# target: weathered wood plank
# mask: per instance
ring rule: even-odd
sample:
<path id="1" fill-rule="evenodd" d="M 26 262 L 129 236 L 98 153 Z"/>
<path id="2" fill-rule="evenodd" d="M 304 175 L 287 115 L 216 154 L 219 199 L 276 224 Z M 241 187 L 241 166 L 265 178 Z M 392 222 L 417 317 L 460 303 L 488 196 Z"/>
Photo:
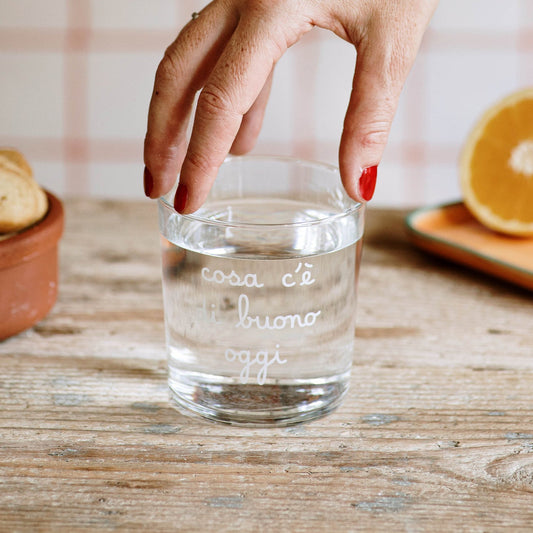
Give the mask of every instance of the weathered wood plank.
<path id="1" fill-rule="evenodd" d="M 360 278 L 357 345 L 350 393 L 343 406 L 327 418 L 306 425 L 282 429 L 244 429 L 206 423 L 183 416 L 168 405 L 156 214 L 154 204 L 87 201 L 68 201 L 66 231 L 61 250 L 61 278 L 59 299 L 52 313 L 33 329 L 0 344 L 0 531 L 104 531 L 108 530 L 261 531 L 372 531 L 396 528 L 401 531 L 499 530 L 530 531 L 533 523 L 533 300 L 532 294 L 419 252 L 408 246 L 403 235 L 402 212 L 370 211 Z"/>

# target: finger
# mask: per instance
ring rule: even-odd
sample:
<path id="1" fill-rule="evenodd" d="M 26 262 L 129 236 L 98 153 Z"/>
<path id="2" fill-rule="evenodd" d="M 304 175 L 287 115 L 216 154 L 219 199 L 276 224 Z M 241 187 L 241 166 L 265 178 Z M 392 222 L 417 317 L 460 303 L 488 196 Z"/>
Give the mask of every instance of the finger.
<path id="1" fill-rule="evenodd" d="M 339 154 L 339 163 L 342 182 L 349 196 L 358 201 L 369 201 L 373 195 L 377 174 L 377 167 L 380 161 L 385 147 L 404 79 L 403 75 L 391 77 L 390 57 L 387 53 L 379 52 L 373 46 L 359 47 L 352 90 L 342 133 Z"/>
<path id="2" fill-rule="evenodd" d="M 171 188 L 175 181 L 187 149 L 187 128 L 196 93 L 204 84 L 237 23 L 237 18 L 215 2 L 207 6 L 196 19 L 187 24 L 166 52 L 157 70 L 148 116 L 148 126 L 144 145 L 145 177 L 145 191 L 149 197 L 155 198 L 167 192 Z"/>
<path id="3" fill-rule="evenodd" d="M 342 181 L 347 192 L 351 197 L 359 201 L 368 201 L 372 197 L 376 182 L 377 168 L 382 156 L 403 85 L 415 58 L 425 28 L 436 5 L 436 1 L 428 1 L 421 6 L 419 2 L 413 2 L 409 4 L 391 3 L 386 4 L 392 12 L 375 14 L 376 18 L 358 38 L 358 28 L 352 28 L 349 39 L 356 44 L 357 58 L 352 91 L 346 115 L 339 153 L 339 163 Z"/>
<path id="4" fill-rule="evenodd" d="M 242 18 L 215 67 L 198 100 L 194 125 L 186 157 L 183 163 L 180 176 L 180 186 L 177 192 L 175 202 L 176 209 L 183 213 L 190 213 L 199 208 L 204 201 L 215 179 L 219 167 L 227 155 L 239 130 L 244 116 L 258 98 L 276 62 L 291 43 L 297 40 L 305 30 L 311 29 L 311 25 L 296 24 L 292 27 L 287 28 L 286 19 L 282 21 L 272 16 L 268 21 L 254 13 L 249 20 Z M 289 31 L 293 39 L 287 38 L 281 31 Z"/>
<path id="5" fill-rule="evenodd" d="M 258 97 L 252 105 L 248 112 L 244 115 L 237 135 L 231 147 L 230 152 L 235 155 L 242 155 L 252 150 L 259 135 L 263 121 L 272 84 L 273 72 L 271 72 L 267 80 Z"/>

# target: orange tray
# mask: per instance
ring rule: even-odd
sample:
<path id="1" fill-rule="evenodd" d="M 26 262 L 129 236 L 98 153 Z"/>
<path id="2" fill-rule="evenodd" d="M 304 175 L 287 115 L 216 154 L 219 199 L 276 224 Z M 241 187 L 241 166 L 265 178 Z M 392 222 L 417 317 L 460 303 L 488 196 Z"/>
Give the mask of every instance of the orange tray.
<path id="1" fill-rule="evenodd" d="M 533 291 L 533 238 L 521 238 L 508 236 L 497 233 L 483 226 L 472 216 L 462 202 L 433 207 L 418 209 L 407 216 L 406 221 L 409 237 L 412 243 L 421 248 L 432 253 L 506 280 Z"/>

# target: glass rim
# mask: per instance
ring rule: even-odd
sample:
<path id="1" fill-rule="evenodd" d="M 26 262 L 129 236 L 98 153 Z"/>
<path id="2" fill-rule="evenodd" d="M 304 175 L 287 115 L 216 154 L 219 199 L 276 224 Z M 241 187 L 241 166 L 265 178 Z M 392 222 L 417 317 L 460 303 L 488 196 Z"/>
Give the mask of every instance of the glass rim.
<path id="1" fill-rule="evenodd" d="M 190 214 L 181 214 L 175 210 L 173 204 L 168 201 L 166 197 L 170 192 L 158 198 L 159 205 L 171 210 L 178 216 L 186 220 L 219 227 L 232 228 L 238 227 L 263 229 L 268 228 L 293 228 L 313 226 L 330 223 L 353 214 L 364 209 L 365 204 L 354 200 L 347 195 L 341 183 L 339 169 L 334 165 L 290 156 L 270 155 L 253 154 L 253 155 L 236 156 L 228 155 L 225 159 L 223 164 L 238 160 L 242 160 L 251 161 L 256 160 L 277 161 L 294 164 L 301 164 L 309 167 L 313 167 L 337 174 L 340 189 L 345 197 L 352 205 L 341 211 L 321 218 L 307 221 L 276 223 L 265 223 L 238 221 L 234 221 L 219 220 L 198 215 L 198 211 Z"/>

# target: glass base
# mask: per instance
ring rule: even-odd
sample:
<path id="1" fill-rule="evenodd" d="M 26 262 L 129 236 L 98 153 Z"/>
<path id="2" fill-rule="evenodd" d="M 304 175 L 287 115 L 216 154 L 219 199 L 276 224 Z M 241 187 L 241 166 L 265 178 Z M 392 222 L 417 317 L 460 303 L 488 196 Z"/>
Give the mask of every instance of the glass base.
<path id="1" fill-rule="evenodd" d="M 310 380 L 273 380 L 262 385 L 252 384 L 247 385 L 236 383 L 231 379 L 223 380 L 218 376 L 215 382 L 212 376 L 208 380 L 205 374 L 180 373 L 176 376 L 171 374 L 169 381 L 171 399 L 175 407 L 184 414 L 198 416 L 216 422 L 240 426 L 265 427 L 277 427 L 288 426 L 310 421 L 325 416 L 340 405 L 348 390 L 350 371 L 339 375 Z"/>

